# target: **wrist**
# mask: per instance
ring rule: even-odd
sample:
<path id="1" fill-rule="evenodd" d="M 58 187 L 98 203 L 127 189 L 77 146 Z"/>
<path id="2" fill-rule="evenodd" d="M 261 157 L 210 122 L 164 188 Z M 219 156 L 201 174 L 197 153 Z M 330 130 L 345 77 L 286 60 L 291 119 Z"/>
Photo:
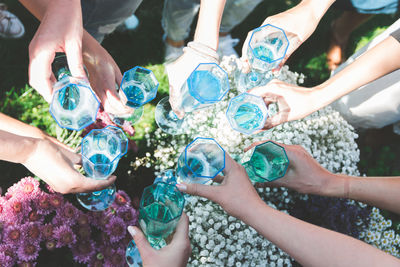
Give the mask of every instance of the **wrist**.
<path id="1" fill-rule="evenodd" d="M 25 165 L 30 159 L 34 157 L 35 152 L 36 152 L 40 142 L 41 142 L 45 139 L 31 138 L 24 138 L 21 142 L 23 149 L 21 152 L 19 158 L 18 156 L 18 161 L 17 163 L 23 164 Z"/>
<path id="2" fill-rule="evenodd" d="M 350 177 L 346 175 L 337 174 L 329 173 L 328 183 L 322 188 L 322 192 L 321 192 L 323 196 L 333 197 L 344 198 L 349 198 L 350 196 Z"/>

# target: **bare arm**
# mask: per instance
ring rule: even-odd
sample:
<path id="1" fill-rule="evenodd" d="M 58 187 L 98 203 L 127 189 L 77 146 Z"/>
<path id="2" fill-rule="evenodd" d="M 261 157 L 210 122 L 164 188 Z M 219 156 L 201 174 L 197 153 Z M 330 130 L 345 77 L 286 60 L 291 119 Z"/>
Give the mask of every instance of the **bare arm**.
<path id="1" fill-rule="evenodd" d="M 289 145 L 279 144 L 284 147 L 289 158 L 290 162 L 289 168 L 285 176 L 271 183 L 266 183 L 260 184 L 257 186 L 287 187 L 302 193 L 314 194 L 332 197 L 348 198 L 364 202 L 377 207 L 389 210 L 396 213 L 400 214 L 400 207 L 398 203 L 400 203 L 400 177 L 358 177 L 341 174 L 333 174 L 321 166 L 303 147 L 296 145 Z M 253 143 L 248 149 L 264 141 Z"/>
<path id="2" fill-rule="evenodd" d="M 343 96 L 364 85 L 400 68 L 400 62 L 392 59 L 400 57 L 400 43 L 394 38 L 390 36 L 364 54 L 337 74 L 320 85 L 310 88 L 301 87 L 283 82 L 275 79 L 265 86 L 252 89 L 251 93 L 262 96 L 267 104 L 274 102 L 278 102 L 279 111 L 277 114 L 267 119 L 264 129 L 268 129 L 285 122 L 300 119 L 305 117 L 317 110 L 326 106 Z"/>
<path id="3" fill-rule="evenodd" d="M 248 177 L 244 168 L 227 155 L 223 182 L 218 186 L 212 186 L 197 184 L 178 184 L 178 188 L 186 193 L 198 195 L 209 199 L 221 205 L 229 214 L 238 218 L 258 231 L 259 233 L 285 251 L 297 261 L 304 266 L 347 266 L 351 267 L 378 266 L 399 266 L 400 261 L 394 257 L 383 252 L 354 238 L 319 227 L 305 222 L 271 208 L 264 203 L 259 197 Z"/>

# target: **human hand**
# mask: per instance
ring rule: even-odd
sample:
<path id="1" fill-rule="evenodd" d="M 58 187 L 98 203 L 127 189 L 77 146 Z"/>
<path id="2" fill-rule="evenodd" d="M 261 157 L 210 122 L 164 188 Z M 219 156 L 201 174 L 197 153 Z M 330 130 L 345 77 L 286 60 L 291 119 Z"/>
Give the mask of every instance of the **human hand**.
<path id="1" fill-rule="evenodd" d="M 217 181 L 222 179 L 221 185 L 206 185 L 193 183 L 191 184 L 181 183 L 183 184 L 177 184 L 178 189 L 183 192 L 193 195 L 204 197 L 219 204 L 227 213 L 242 220 L 245 218 L 249 207 L 254 207 L 260 204 L 264 205 L 264 204 L 250 181 L 246 171 L 243 166 L 234 161 L 226 152 L 225 170 L 223 170 L 224 176 L 213 180 Z"/>
<path id="2" fill-rule="evenodd" d="M 274 79 L 264 86 L 252 88 L 249 93 L 262 97 L 267 107 L 272 103 L 275 103 L 278 107 L 278 112 L 267 118 L 264 126 L 261 131 L 269 129 L 286 122 L 300 119 L 305 117 L 318 110 L 321 106 L 317 98 L 313 93 L 315 90 L 310 88 L 302 87 L 286 83 L 280 80 Z"/>
<path id="3" fill-rule="evenodd" d="M 289 46 L 285 56 L 279 65 L 278 69 L 283 66 L 286 61 L 291 55 L 302 43 L 308 39 L 310 35 L 314 32 L 318 24 L 319 20 L 315 19 L 311 19 L 314 17 L 311 12 L 311 9 L 307 8 L 301 8 L 301 5 L 300 5 L 293 8 L 275 15 L 268 17 L 264 21 L 259 27 L 269 24 L 276 26 L 284 30 L 287 37 L 289 41 Z M 250 31 L 247 36 L 242 48 L 242 55 L 241 59 L 243 63 L 243 72 L 248 73 L 250 70 L 250 66 L 247 55 L 248 45 L 253 31 Z"/>
<path id="4" fill-rule="evenodd" d="M 123 114 L 128 114 L 133 111 L 122 103 L 117 91 L 117 88 L 120 84 L 122 80 L 122 75 L 118 66 L 110 54 L 91 36 L 86 32 L 84 32 L 83 43 L 83 60 L 89 74 L 89 80 L 92 88 L 99 98 L 106 112 L 116 115 Z"/>
<path id="5" fill-rule="evenodd" d="M 181 120 L 184 116 L 185 112 L 181 108 L 183 93 L 181 89 L 184 84 L 190 75 L 194 70 L 200 63 L 218 63 L 218 57 L 215 51 L 215 55 L 211 56 L 206 55 L 202 55 L 202 54 L 189 47 L 185 47 L 183 55 L 179 57 L 176 61 L 166 65 L 166 69 L 169 80 L 169 101 L 174 112 Z"/>
<path id="6" fill-rule="evenodd" d="M 87 78 L 83 67 L 82 58 L 82 31 L 83 33 L 81 8 L 80 1 L 74 0 L 75 1 L 58 0 L 56 1 L 50 1 L 40 25 L 33 38 L 29 46 L 29 55 L 30 59 L 29 70 L 29 83 L 34 88 L 42 95 L 47 102 L 51 101 L 53 90 L 53 85 L 56 81 L 51 68 L 51 63 L 53 62 L 56 52 L 63 52 L 66 54 L 70 71 L 73 77 Z"/>
<path id="7" fill-rule="evenodd" d="M 191 253 L 191 249 L 190 242 L 188 234 L 189 228 L 188 230 L 189 221 L 187 215 L 183 213 L 179 221 L 172 239 L 171 243 L 164 247 L 159 250 L 154 249 L 147 240 L 145 236 L 139 228 L 134 226 L 128 226 L 128 231 L 132 236 L 142 258 L 143 266 L 148 267 L 168 267 L 172 266 L 181 267 L 186 266 Z"/>
<path id="8" fill-rule="evenodd" d="M 334 175 L 320 165 L 302 146 L 296 145 L 285 145 L 280 143 L 276 143 L 284 148 L 289 159 L 290 164 L 285 176 L 272 182 L 260 183 L 256 183 L 256 187 L 286 187 L 294 190 L 300 193 L 322 195 L 329 195 L 333 188 L 341 190 L 344 189 L 344 181 Z M 245 152 L 258 145 L 266 142 L 270 140 L 255 142 L 244 150 Z M 343 197 L 344 193 L 338 194 Z"/>
<path id="9" fill-rule="evenodd" d="M 63 194 L 72 193 L 78 193 L 96 191 L 103 189 L 114 183 L 116 176 L 111 176 L 105 180 L 98 180 L 87 178 L 78 172 L 73 166 L 81 162 L 81 156 L 47 139 L 33 139 L 31 151 L 21 163 L 33 173 L 47 183 L 55 191 Z"/>

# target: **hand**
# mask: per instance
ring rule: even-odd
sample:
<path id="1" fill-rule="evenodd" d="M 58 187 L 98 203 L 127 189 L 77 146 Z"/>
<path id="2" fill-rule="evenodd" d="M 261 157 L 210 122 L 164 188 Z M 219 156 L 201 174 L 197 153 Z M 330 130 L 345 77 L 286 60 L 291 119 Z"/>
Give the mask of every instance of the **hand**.
<path id="1" fill-rule="evenodd" d="M 188 234 L 189 228 L 188 230 L 189 221 L 187 215 L 183 213 L 179 221 L 172 240 L 171 243 L 164 247 L 159 250 L 153 249 L 148 242 L 145 236 L 139 228 L 134 226 L 129 226 L 128 230 L 132 236 L 142 258 L 143 266 L 148 267 L 169 267 L 171 266 L 182 267 L 186 266 L 191 253 L 191 249 L 190 242 Z"/>
<path id="2" fill-rule="evenodd" d="M 218 63 L 217 60 L 213 61 L 209 59 L 208 60 L 196 53 L 191 51 L 190 49 L 187 49 L 182 56 L 181 56 L 175 61 L 165 66 L 168 75 L 169 81 L 169 101 L 174 112 L 181 120 L 184 116 L 185 112 L 181 109 L 182 99 L 183 95 L 181 89 L 187 79 L 197 66 L 201 63 Z"/>
<path id="3" fill-rule="evenodd" d="M 105 180 L 98 180 L 87 178 L 78 172 L 73 166 L 81 162 L 81 156 L 47 139 L 33 139 L 32 148 L 28 156 L 21 163 L 33 173 L 47 183 L 55 191 L 63 194 L 72 193 L 76 193 L 96 191 L 103 189 L 114 183 L 116 176 L 111 176 Z"/>
<path id="4" fill-rule="evenodd" d="M 103 105 L 105 111 L 114 115 L 125 114 L 132 112 L 130 108 L 126 107 L 121 101 L 116 89 L 116 85 L 120 85 L 122 78 L 121 72 L 118 66 L 109 53 L 91 36 L 85 31 L 83 39 L 83 59 L 89 74 L 89 79 L 91 86 L 96 93 Z"/>
<path id="5" fill-rule="evenodd" d="M 29 84 L 33 87 L 42 95 L 47 102 L 51 101 L 53 90 L 53 85 L 56 80 L 52 72 L 51 67 L 56 52 L 65 52 L 71 74 L 75 77 L 86 77 L 82 61 L 82 31 L 83 33 L 81 8 L 80 1 L 75 1 L 55 0 L 49 2 L 46 12 L 36 33 L 29 46 L 29 55 L 30 59 L 29 70 Z"/>
<path id="6" fill-rule="evenodd" d="M 179 190 L 189 194 L 204 197 L 219 204 L 227 213 L 242 220 L 246 217 L 247 212 L 249 211 L 249 207 L 255 207 L 260 205 L 265 205 L 261 199 L 250 181 L 248 176 L 243 166 L 242 166 L 236 162 L 226 153 L 226 160 L 223 179 L 221 184 L 214 186 L 199 184 L 177 184 Z"/>
<path id="7" fill-rule="evenodd" d="M 281 62 L 279 67 L 283 66 L 286 61 L 291 55 L 302 43 L 308 39 L 310 35 L 314 32 L 318 24 L 319 20 L 313 14 L 311 8 L 303 8 L 301 3 L 299 5 L 293 8 L 275 15 L 269 17 L 264 20 L 260 27 L 264 25 L 269 24 L 276 26 L 284 30 L 289 41 L 289 45 L 288 49 L 284 58 Z M 243 70 L 245 73 L 249 72 L 250 68 L 249 62 L 247 56 L 247 51 L 249 42 L 253 31 L 250 31 L 248 34 L 243 46 L 242 51 Z"/>
<path id="8" fill-rule="evenodd" d="M 296 145 L 285 145 L 280 143 L 276 143 L 284 148 L 289 159 L 290 165 L 284 177 L 278 179 L 273 182 L 260 183 L 256 183 L 256 187 L 286 187 L 295 190 L 300 193 L 322 195 L 328 195 L 330 191 L 334 188 L 341 190 L 344 189 L 344 180 L 337 177 L 321 166 L 302 146 Z M 258 145 L 266 142 L 270 140 L 267 140 L 254 143 L 245 149 L 245 152 Z M 344 192 L 338 195 L 343 197 Z"/>
<path id="9" fill-rule="evenodd" d="M 276 103 L 278 106 L 278 111 L 275 115 L 268 117 L 262 130 L 266 130 L 286 122 L 300 119 L 305 117 L 318 110 L 320 106 L 318 100 L 319 99 L 314 99 L 313 89 L 302 87 L 290 84 L 274 79 L 264 86 L 251 89 L 249 93 L 260 96 L 264 99 L 264 101 L 267 106 L 272 103 Z"/>

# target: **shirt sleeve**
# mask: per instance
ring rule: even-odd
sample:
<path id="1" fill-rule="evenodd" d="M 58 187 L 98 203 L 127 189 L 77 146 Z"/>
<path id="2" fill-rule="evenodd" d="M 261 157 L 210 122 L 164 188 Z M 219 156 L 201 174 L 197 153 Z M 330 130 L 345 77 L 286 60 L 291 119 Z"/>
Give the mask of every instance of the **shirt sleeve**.
<path id="1" fill-rule="evenodd" d="M 391 33 L 391 36 L 397 40 L 399 43 L 400 41 L 400 29 L 399 29 L 395 30 L 395 31 Z"/>

